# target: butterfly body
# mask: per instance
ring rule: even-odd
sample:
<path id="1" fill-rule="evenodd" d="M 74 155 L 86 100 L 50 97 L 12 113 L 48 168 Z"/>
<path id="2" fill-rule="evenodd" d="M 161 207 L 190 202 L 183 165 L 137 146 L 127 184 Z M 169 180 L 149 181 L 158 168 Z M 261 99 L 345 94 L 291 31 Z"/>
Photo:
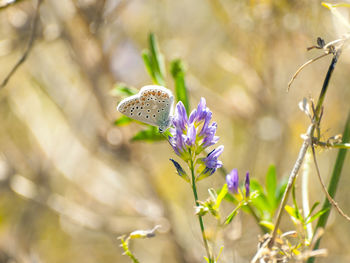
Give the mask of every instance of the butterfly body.
<path id="1" fill-rule="evenodd" d="M 171 111 L 174 99 L 171 91 L 161 86 L 152 85 L 142 87 L 138 94 L 129 97 L 121 101 L 117 106 L 117 110 L 123 114 L 131 118 L 153 126 L 158 126 L 160 133 L 164 131 L 170 126 L 171 116 Z"/>

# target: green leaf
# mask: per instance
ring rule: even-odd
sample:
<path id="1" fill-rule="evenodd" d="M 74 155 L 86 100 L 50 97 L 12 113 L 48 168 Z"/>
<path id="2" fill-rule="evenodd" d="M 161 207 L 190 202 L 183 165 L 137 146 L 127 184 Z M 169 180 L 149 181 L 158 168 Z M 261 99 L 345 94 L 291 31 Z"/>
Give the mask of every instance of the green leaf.
<path id="1" fill-rule="evenodd" d="M 285 209 L 289 215 L 297 220 L 299 220 L 298 216 L 297 209 L 295 209 L 295 208 L 288 205 L 287 206 L 286 204 Z"/>
<path id="2" fill-rule="evenodd" d="M 222 253 L 224 246 L 221 246 L 217 257 L 216 258 L 215 262 L 219 262 L 218 261 Z"/>
<path id="3" fill-rule="evenodd" d="M 306 224 L 313 222 L 314 220 L 318 218 L 329 210 L 329 208 L 327 208 L 322 210 L 321 210 L 314 215 L 309 219 L 307 220 Z"/>
<path id="4" fill-rule="evenodd" d="M 125 97 L 137 94 L 138 92 L 138 90 L 134 88 L 130 87 L 123 83 L 118 83 L 114 85 L 114 86 L 110 92 L 111 95 L 114 96 L 118 96 Z"/>
<path id="5" fill-rule="evenodd" d="M 182 101 L 185 107 L 187 113 L 189 116 L 190 110 L 189 100 L 188 97 L 187 88 L 185 82 L 185 70 L 182 62 L 180 59 L 176 59 L 171 62 L 170 70 L 173 78 L 175 82 L 175 90 L 176 100 L 178 101 Z"/>
<path id="6" fill-rule="evenodd" d="M 238 210 L 234 209 L 236 210 L 233 210 L 225 220 L 224 224 L 227 225 L 230 223 L 231 223 L 231 222 L 237 214 L 238 212 Z"/>
<path id="7" fill-rule="evenodd" d="M 251 191 L 252 192 L 257 191 L 258 193 L 258 197 L 252 200 L 252 204 L 260 211 L 261 215 L 265 215 L 268 213 L 269 215 L 267 219 L 271 219 L 274 211 L 272 207 L 270 205 L 262 187 L 257 180 L 253 179 L 252 178 L 250 183 Z"/>
<path id="8" fill-rule="evenodd" d="M 276 169 L 274 165 L 270 165 L 270 166 L 268 169 L 266 176 L 266 182 L 265 184 L 267 193 L 267 197 L 269 204 L 270 202 L 271 207 L 275 208 L 276 206 L 276 192 L 277 182 Z"/>
<path id="9" fill-rule="evenodd" d="M 133 136 L 131 140 L 134 141 L 145 141 L 150 142 L 161 141 L 166 139 L 166 136 L 163 134 L 159 133 L 158 128 L 153 126 L 149 126 L 149 128 L 145 130 L 143 130 L 137 133 Z"/>
<path id="10" fill-rule="evenodd" d="M 315 202 L 309 212 L 309 213 L 306 218 L 309 218 L 313 212 L 315 208 L 319 205 L 320 202 Z"/>
<path id="11" fill-rule="evenodd" d="M 158 44 L 155 36 L 152 32 L 149 36 L 149 42 L 151 55 L 153 67 L 154 67 L 154 71 L 156 74 L 159 86 L 160 85 L 165 85 L 165 74 L 166 76 L 165 67 L 164 58 L 160 51 L 158 47 Z"/>
<path id="12" fill-rule="evenodd" d="M 231 193 L 227 193 L 224 198 L 224 200 L 229 202 L 236 203 L 236 201 L 237 201 Z"/>
<path id="13" fill-rule="evenodd" d="M 219 208 L 221 203 L 223 199 L 226 195 L 228 193 L 228 189 L 227 184 L 224 184 L 220 191 L 220 192 L 217 197 L 216 202 L 214 206 L 214 209 L 218 209 Z"/>
<path id="14" fill-rule="evenodd" d="M 149 51 L 150 50 L 144 50 L 142 53 L 142 58 L 144 62 L 146 69 L 148 73 L 151 77 L 153 82 L 156 84 L 161 85 L 158 82 L 158 81 L 155 74 L 156 74 L 153 67 L 151 55 Z"/>
<path id="15" fill-rule="evenodd" d="M 124 115 L 122 116 L 116 120 L 115 119 L 114 125 L 117 126 L 121 126 L 126 125 L 134 121 L 133 120 L 133 119 L 130 118 Z"/>
<path id="16" fill-rule="evenodd" d="M 226 225 L 230 223 L 231 223 L 231 222 L 237 214 L 239 210 L 240 207 L 241 209 L 241 204 L 239 204 L 226 218 L 224 224 Z"/>
<path id="17" fill-rule="evenodd" d="M 155 36 L 151 33 L 149 36 L 149 49 L 144 50 L 142 53 L 142 57 L 147 71 L 155 84 L 164 86 L 165 84 L 165 65 L 163 56 L 160 52 L 158 46 Z"/>
<path id="18" fill-rule="evenodd" d="M 288 182 L 287 178 L 282 179 L 282 182 L 279 183 L 277 189 L 276 197 L 277 195 L 276 200 L 276 207 L 277 209 L 278 205 L 282 199 L 284 193 Z"/>
<path id="19" fill-rule="evenodd" d="M 299 210 L 299 209 L 296 198 L 295 190 L 295 186 L 293 183 L 292 190 L 292 197 L 295 209 L 296 218 L 302 222 L 303 223 L 305 222 L 304 218 L 301 214 Z"/>
<path id="20" fill-rule="evenodd" d="M 272 232 L 274 228 L 275 227 L 273 223 L 272 222 L 263 220 L 264 221 L 261 221 L 258 223 L 266 228 L 271 230 Z"/>

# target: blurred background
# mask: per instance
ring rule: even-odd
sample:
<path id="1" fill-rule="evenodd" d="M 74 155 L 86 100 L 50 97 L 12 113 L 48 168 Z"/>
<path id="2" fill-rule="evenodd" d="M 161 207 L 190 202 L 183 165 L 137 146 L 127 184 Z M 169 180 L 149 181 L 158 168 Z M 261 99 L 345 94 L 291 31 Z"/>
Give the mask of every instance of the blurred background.
<path id="1" fill-rule="evenodd" d="M 237 167 L 241 177 L 249 170 L 252 177 L 262 182 L 269 165 L 276 164 L 279 180 L 288 176 L 302 142 L 300 135 L 305 132 L 309 123 L 307 118 L 298 108 L 298 102 L 304 97 L 317 99 L 331 57 L 326 57 L 306 68 L 295 81 L 290 92 L 286 92 L 288 81 L 301 64 L 321 53 L 317 50 L 305 51 L 308 46 L 316 45 L 316 38 L 320 36 L 328 42 L 339 37 L 343 31 L 341 25 L 332 19 L 331 13 L 316 0 L 288 1 L 274 1 L 194 0 L 190 1 L 156 0 L 44 0 L 40 6 L 34 44 L 26 60 L 0 92 L 0 262 L 130 262 L 129 258 L 123 255 L 118 236 L 139 229 L 149 229 L 161 224 L 157 237 L 147 240 L 135 240 L 129 245 L 141 262 L 203 262 L 204 251 L 197 221 L 194 215 L 194 203 L 190 187 L 176 175 L 169 158 L 177 158 L 166 142 L 150 143 L 130 142 L 130 138 L 143 127 L 136 123 L 123 127 L 114 126 L 113 121 L 121 116 L 115 109 L 121 98 L 111 96 L 110 91 L 118 81 L 138 88 L 151 83 L 140 54 L 148 45 L 147 41 L 150 31 L 156 35 L 168 68 L 171 59 L 182 58 L 187 68 L 186 80 L 193 109 L 204 96 L 218 126 L 219 143 L 226 147 L 221 159 L 227 171 Z M 0 81 L 2 81 L 26 50 L 36 14 L 37 1 L 22 0 L 0 10 Z M 342 133 L 350 102 L 349 51 L 345 49 L 334 72 L 326 99 L 322 128 L 322 139 Z M 226 243 L 221 262 L 248 262 L 256 251 L 260 229 L 249 215 L 240 213 L 221 237 Z M 329 257 L 318 262 L 350 262 L 350 225 L 336 213 L 332 212 L 321 246 L 329 249 Z M 336 198 L 342 208 L 349 214 L 350 183 L 348 155 Z M 317 150 L 322 177 L 328 182 L 337 150 Z M 199 183 L 199 198 L 204 201 L 208 196 L 207 187 L 220 188 L 225 180 L 219 172 Z M 325 200 L 316 173 L 310 175 L 310 202 Z M 283 231 L 294 229 L 288 216 L 284 215 Z M 215 223 L 206 219 L 206 225 L 210 231 L 215 229 Z M 173 83 L 168 73 L 166 86 L 173 90 Z"/>

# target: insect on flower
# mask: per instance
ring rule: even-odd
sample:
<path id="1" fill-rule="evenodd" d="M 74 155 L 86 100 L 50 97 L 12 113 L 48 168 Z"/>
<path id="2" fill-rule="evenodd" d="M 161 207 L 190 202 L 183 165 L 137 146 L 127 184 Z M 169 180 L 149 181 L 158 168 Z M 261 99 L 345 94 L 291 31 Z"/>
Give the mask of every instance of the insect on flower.
<path id="1" fill-rule="evenodd" d="M 154 126 L 158 126 L 160 132 L 163 132 L 170 126 L 171 122 L 172 107 L 174 99 L 171 91 L 161 86 L 155 85 L 149 85 L 141 88 L 138 94 L 126 98 L 119 103 L 117 107 L 117 110 L 128 117 L 142 122 Z"/>

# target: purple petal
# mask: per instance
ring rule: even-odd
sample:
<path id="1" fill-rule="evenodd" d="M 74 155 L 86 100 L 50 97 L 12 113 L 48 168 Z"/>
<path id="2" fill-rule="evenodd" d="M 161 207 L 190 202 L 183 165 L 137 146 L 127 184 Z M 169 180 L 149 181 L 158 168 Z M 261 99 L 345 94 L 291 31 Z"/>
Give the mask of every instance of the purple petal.
<path id="1" fill-rule="evenodd" d="M 239 178 L 237 169 L 233 169 L 226 177 L 226 179 L 227 185 L 229 190 L 234 193 L 238 193 L 238 188 Z"/>
<path id="2" fill-rule="evenodd" d="M 197 114 L 197 110 L 196 109 L 192 111 L 189 117 L 189 123 L 193 123 L 195 119 Z"/>
<path id="3" fill-rule="evenodd" d="M 224 149 L 224 147 L 225 146 L 221 145 L 219 147 L 215 149 L 212 153 L 212 156 L 216 158 L 220 156 Z"/>
<path id="4" fill-rule="evenodd" d="M 196 138 L 196 130 L 194 126 L 194 124 L 190 124 L 189 129 L 188 127 L 188 132 L 187 136 L 186 143 L 188 146 L 193 146 L 195 144 Z"/>
<path id="5" fill-rule="evenodd" d="M 249 197 L 250 193 L 250 183 L 249 172 L 247 172 L 246 175 L 245 179 L 245 183 L 246 197 Z"/>
<path id="6" fill-rule="evenodd" d="M 224 146 L 221 145 L 216 149 L 209 153 L 207 157 L 203 159 L 204 163 L 205 163 L 206 167 L 216 169 L 221 167 L 222 166 L 222 162 L 217 160 L 217 159 L 222 152 L 223 152 Z"/>
<path id="7" fill-rule="evenodd" d="M 200 132 L 200 135 L 202 135 L 206 133 L 209 126 L 209 124 L 211 120 L 212 116 L 212 112 L 209 111 L 204 118 L 204 123 Z"/>
<path id="8" fill-rule="evenodd" d="M 186 127 L 186 123 L 187 125 L 188 121 L 186 110 L 182 102 L 180 101 L 179 101 L 176 106 L 175 115 L 172 120 L 172 122 L 176 129 L 179 129 L 184 130 Z"/>

